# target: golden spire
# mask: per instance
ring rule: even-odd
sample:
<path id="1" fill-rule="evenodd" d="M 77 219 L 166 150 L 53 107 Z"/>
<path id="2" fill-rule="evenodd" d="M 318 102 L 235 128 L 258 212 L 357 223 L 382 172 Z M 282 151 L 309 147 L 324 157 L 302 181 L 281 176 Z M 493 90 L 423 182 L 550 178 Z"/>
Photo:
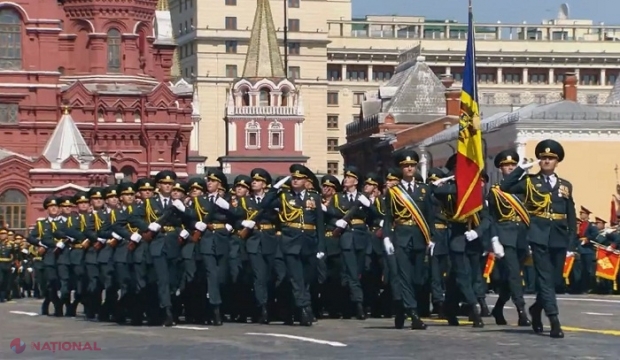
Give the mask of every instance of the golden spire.
<path id="1" fill-rule="evenodd" d="M 69 115 L 71 109 L 69 105 L 64 105 L 62 106 L 63 114 L 64 115 Z"/>
<path id="2" fill-rule="evenodd" d="M 257 6 L 250 39 L 244 67 L 243 78 L 285 78 L 286 76 L 278 42 L 271 10 L 269 0 L 257 0 Z"/>
<path id="3" fill-rule="evenodd" d="M 156 11 L 169 11 L 170 9 L 169 1 L 167 0 L 158 0 L 156 8 Z"/>

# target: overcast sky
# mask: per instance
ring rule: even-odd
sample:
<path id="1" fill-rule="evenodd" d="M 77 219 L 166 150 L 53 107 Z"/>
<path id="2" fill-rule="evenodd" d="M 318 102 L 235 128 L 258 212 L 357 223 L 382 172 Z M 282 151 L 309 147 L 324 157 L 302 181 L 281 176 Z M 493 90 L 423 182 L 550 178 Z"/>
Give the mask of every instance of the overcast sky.
<path id="1" fill-rule="evenodd" d="M 607 24 L 620 24 L 620 0 L 568 1 L 544 0 L 523 0 L 517 1 L 495 0 L 473 0 L 474 15 L 477 22 L 495 23 L 499 20 L 505 23 L 520 23 L 524 21 L 531 23 L 539 23 L 544 19 L 555 19 L 559 8 L 562 3 L 568 3 L 570 11 L 569 18 L 576 19 L 589 19 L 594 20 L 596 24 L 603 21 Z M 468 0 L 353 0 L 353 16 L 360 17 L 367 15 L 411 15 L 424 16 L 431 19 L 446 19 L 466 21 Z"/>

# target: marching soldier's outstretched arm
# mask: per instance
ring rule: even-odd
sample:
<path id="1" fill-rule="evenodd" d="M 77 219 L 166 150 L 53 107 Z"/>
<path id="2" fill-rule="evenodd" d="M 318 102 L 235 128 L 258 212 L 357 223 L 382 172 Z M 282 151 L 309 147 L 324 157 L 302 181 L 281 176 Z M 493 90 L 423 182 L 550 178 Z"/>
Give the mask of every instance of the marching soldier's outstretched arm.
<path id="1" fill-rule="evenodd" d="M 113 224 L 111 224 L 111 230 L 115 233 L 122 237 L 122 238 L 127 240 L 130 239 L 131 235 L 130 231 L 127 228 L 129 213 L 126 211 L 119 212 L 117 214 L 116 222 Z"/>
<path id="2" fill-rule="evenodd" d="M 526 170 L 521 167 L 517 166 L 511 173 L 504 177 L 504 179 L 500 183 L 500 190 L 506 192 L 514 194 L 524 194 L 526 191 L 526 183 L 527 175 L 524 176 Z"/>
<path id="3" fill-rule="evenodd" d="M 326 211 L 329 216 L 338 219 L 340 219 L 345 215 L 346 211 L 342 209 L 339 205 L 340 202 L 339 193 L 335 193 L 328 205 L 325 207 L 327 207 L 327 211 Z"/>
<path id="4" fill-rule="evenodd" d="M 140 232 L 147 232 L 149 224 L 145 220 L 146 214 L 146 210 L 145 206 L 146 202 L 144 202 L 138 206 L 135 206 L 132 213 L 129 215 L 127 220 L 132 227 L 137 227 Z"/>
<path id="5" fill-rule="evenodd" d="M 444 183 L 439 186 L 434 186 L 433 184 L 432 191 L 435 195 L 442 196 L 449 195 L 453 195 L 457 194 L 457 190 L 456 183 L 452 182 L 448 182 L 450 183 Z"/>
<path id="6" fill-rule="evenodd" d="M 385 212 L 383 226 L 383 230 L 382 230 L 384 237 L 389 237 L 392 241 L 393 233 L 392 227 L 394 220 L 392 209 L 392 193 L 388 190 L 386 194 L 385 203 Z"/>
<path id="7" fill-rule="evenodd" d="M 480 237 L 482 237 L 486 231 L 488 231 L 491 226 L 491 216 L 490 216 L 488 207 L 483 198 L 482 208 L 478 213 L 478 214 L 480 218 L 480 223 L 476 229 L 474 229 L 479 236 Z"/>
<path id="8" fill-rule="evenodd" d="M 259 207 L 263 209 L 268 210 L 274 209 L 279 207 L 279 191 L 281 190 L 272 187 L 267 192 L 259 205 Z"/>
<path id="9" fill-rule="evenodd" d="M 86 224 L 85 229 L 83 233 L 86 239 L 90 241 L 97 241 L 97 235 L 95 229 L 95 218 L 93 213 L 89 213 L 84 215 Z"/>
<path id="10" fill-rule="evenodd" d="M 111 212 L 106 216 L 102 218 L 103 223 L 98 235 L 99 235 L 100 238 L 105 239 L 111 239 L 113 230 L 112 215 L 113 213 L 115 218 L 118 216 L 118 211 L 114 209 L 109 211 Z"/>
<path id="11" fill-rule="evenodd" d="M 435 208 L 434 208 L 432 191 L 429 186 L 426 191 L 426 195 L 424 198 L 424 213 L 422 214 L 427 222 L 430 229 L 430 233 L 432 238 L 434 238 L 436 234 L 435 221 Z M 427 185 L 419 185 L 423 186 L 427 187 Z"/>
<path id="12" fill-rule="evenodd" d="M 84 240 L 84 236 L 82 232 L 78 230 L 79 222 L 79 217 L 75 216 L 72 215 L 72 226 L 67 226 L 64 230 L 66 236 L 74 239 L 78 241 Z"/>

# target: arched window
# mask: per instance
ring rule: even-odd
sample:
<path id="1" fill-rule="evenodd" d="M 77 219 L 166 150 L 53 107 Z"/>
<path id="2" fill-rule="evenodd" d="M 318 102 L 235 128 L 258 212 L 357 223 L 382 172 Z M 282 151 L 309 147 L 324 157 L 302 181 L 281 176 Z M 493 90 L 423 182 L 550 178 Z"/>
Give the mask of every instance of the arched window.
<path id="1" fill-rule="evenodd" d="M 11 9 L 6 8 L 0 10 L 0 69 L 7 70 L 11 70 L 22 69 L 22 26 L 21 19 L 17 13 L 17 12 Z"/>
<path id="2" fill-rule="evenodd" d="M 276 120 L 269 124 L 268 133 L 269 131 L 269 149 L 282 149 L 284 146 L 283 139 L 284 131 L 283 124 Z"/>
<path id="3" fill-rule="evenodd" d="M 242 93 L 242 106 L 250 106 L 250 96 L 247 90 L 243 90 Z"/>
<path id="4" fill-rule="evenodd" d="M 105 115 L 103 110 L 99 110 L 97 113 L 97 121 L 100 122 L 105 122 Z"/>
<path id="5" fill-rule="evenodd" d="M 121 170 L 122 175 L 123 173 L 123 177 L 122 182 L 131 182 L 135 180 L 137 174 L 135 170 L 132 166 L 126 165 L 128 166 L 124 166 Z"/>
<path id="6" fill-rule="evenodd" d="M 107 38 L 108 55 L 107 70 L 108 73 L 121 73 L 121 36 L 120 32 L 116 29 L 111 29 L 108 31 Z"/>
<path id="7" fill-rule="evenodd" d="M 25 232 L 27 228 L 26 221 L 27 198 L 23 193 L 17 190 L 10 189 L 0 195 L 0 224 L 7 224 L 11 230 Z"/>
<path id="8" fill-rule="evenodd" d="M 245 149 L 260 149 L 260 133 L 261 129 L 259 123 L 253 120 L 246 124 L 245 131 Z"/>
<path id="9" fill-rule="evenodd" d="M 139 123 L 141 122 L 141 114 L 139 110 L 136 110 L 134 113 L 134 122 Z"/>
<path id="10" fill-rule="evenodd" d="M 288 101 L 290 94 L 291 93 L 287 90 L 289 89 L 283 89 L 281 96 L 281 99 L 280 106 L 288 106 Z"/>
<path id="11" fill-rule="evenodd" d="M 270 91 L 266 89 L 261 89 L 259 95 L 259 102 L 258 106 L 270 106 L 271 104 L 271 100 Z"/>
<path id="12" fill-rule="evenodd" d="M 123 122 L 123 115 L 120 109 L 115 112 L 115 121 L 118 122 Z"/>

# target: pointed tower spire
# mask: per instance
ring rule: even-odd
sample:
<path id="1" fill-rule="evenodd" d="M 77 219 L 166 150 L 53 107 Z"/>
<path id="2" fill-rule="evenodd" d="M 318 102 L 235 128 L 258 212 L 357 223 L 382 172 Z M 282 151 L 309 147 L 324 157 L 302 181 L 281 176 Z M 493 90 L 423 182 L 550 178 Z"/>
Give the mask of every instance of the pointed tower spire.
<path id="1" fill-rule="evenodd" d="M 257 0 L 257 6 L 243 73 L 243 78 L 285 78 L 286 76 L 278 43 L 275 28 L 269 0 Z"/>
<path id="2" fill-rule="evenodd" d="M 75 156 L 78 160 L 91 162 L 94 158 L 93 154 L 91 151 L 77 126 L 73 120 L 68 106 L 63 106 L 63 114 L 45 147 L 42 154 L 51 163 L 61 163 L 71 156 Z"/>

